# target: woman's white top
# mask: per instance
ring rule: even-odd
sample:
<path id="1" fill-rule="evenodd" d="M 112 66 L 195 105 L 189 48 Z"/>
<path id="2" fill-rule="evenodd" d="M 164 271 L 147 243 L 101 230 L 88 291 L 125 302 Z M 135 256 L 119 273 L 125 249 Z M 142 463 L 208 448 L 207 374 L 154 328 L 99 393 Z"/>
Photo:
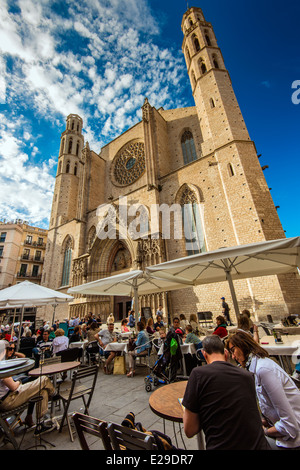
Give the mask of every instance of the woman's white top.
<path id="1" fill-rule="evenodd" d="M 53 349 L 53 354 L 55 354 L 60 351 L 67 349 L 69 345 L 69 339 L 65 336 L 58 336 L 56 337 L 55 337 L 52 343 Z"/>
<path id="2" fill-rule="evenodd" d="M 291 448 L 300 446 L 300 391 L 289 376 L 279 365 L 269 358 L 260 358 L 253 355 L 249 369 L 255 375 L 256 391 L 260 407 L 262 413 L 284 437 L 276 438 L 276 446 Z"/>

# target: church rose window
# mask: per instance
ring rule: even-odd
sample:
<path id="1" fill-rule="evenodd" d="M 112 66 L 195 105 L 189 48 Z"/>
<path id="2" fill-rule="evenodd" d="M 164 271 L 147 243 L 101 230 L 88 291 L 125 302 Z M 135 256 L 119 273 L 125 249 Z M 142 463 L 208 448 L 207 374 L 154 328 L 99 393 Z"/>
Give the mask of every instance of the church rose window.
<path id="1" fill-rule="evenodd" d="M 120 151 L 115 160 L 114 167 L 114 178 L 116 183 L 120 185 L 125 186 L 133 183 L 144 173 L 145 169 L 145 159 L 144 144 L 141 142 L 132 142 L 127 145 Z"/>

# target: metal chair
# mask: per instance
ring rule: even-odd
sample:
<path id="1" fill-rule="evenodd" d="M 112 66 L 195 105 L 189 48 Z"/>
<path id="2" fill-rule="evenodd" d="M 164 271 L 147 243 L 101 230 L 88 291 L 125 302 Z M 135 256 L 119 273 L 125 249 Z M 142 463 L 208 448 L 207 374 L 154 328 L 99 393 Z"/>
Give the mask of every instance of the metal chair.
<path id="1" fill-rule="evenodd" d="M 66 362 L 75 361 L 79 359 L 81 357 L 82 353 L 82 349 L 77 347 L 77 348 L 66 349 L 58 352 L 56 357 L 60 357 L 62 363 Z"/>
<path id="2" fill-rule="evenodd" d="M 20 446 L 22 442 L 18 445 L 15 435 L 14 430 L 18 424 L 24 425 L 21 419 L 21 415 L 28 407 L 28 402 L 25 403 L 11 410 L 7 411 L 0 411 L 0 426 L 3 431 L 3 434 L 0 440 L 2 443 L 5 439 L 12 443 L 15 450 L 19 450 Z M 12 418 L 12 420 L 9 419 Z M 26 433 L 26 427 L 25 430 Z"/>
<path id="3" fill-rule="evenodd" d="M 92 435 L 101 439 L 105 450 L 113 450 L 111 444 L 107 429 L 107 422 L 101 420 L 97 418 L 92 417 L 79 413 L 74 413 L 72 417 L 77 433 L 82 450 L 90 450 L 89 446 L 86 439 L 85 434 Z"/>
<path id="4" fill-rule="evenodd" d="M 108 423 L 107 429 L 110 439 L 113 450 L 124 450 L 124 448 L 127 450 L 157 450 L 157 445 L 156 445 L 154 437 L 145 433 L 131 429 L 127 427 L 114 423 Z"/>
<path id="5" fill-rule="evenodd" d="M 88 408 L 89 408 L 93 395 L 98 374 L 98 366 L 93 366 L 89 367 L 85 367 L 74 372 L 72 376 L 71 388 L 59 392 L 58 399 L 62 401 L 64 411 L 60 425 L 59 432 L 61 432 L 66 419 L 68 427 L 70 436 L 72 443 L 74 440 L 71 425 L 68 414 L 68 410 L 71 402 L 77 399 L 82 398 L 85 407 L 84 414 L 89 414 Z"/>

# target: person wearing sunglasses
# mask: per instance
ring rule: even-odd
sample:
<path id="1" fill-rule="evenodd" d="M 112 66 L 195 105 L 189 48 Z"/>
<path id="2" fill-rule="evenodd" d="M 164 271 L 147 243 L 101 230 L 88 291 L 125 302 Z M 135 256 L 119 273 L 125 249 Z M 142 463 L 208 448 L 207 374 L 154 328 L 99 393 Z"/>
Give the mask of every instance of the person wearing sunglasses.
<path id="1" fill-rule="evenodd" d="M 24 358 L 26 357 L 25 354 L 21 353 L 16 351 L 16 345 L 14 342 L 10 342 L 6 348 L 6 356 L 5 358 L 6 360 L 11 359 L 20 358 Z"/>
<path id="2" fill-rule="evenodd" d="M 226 343 L 226 348 L 230 353 L 232 358 L 243 368 L 254 374 L 255 380 L 256 392 L 262 416 L 262 423 L 265 434 L 273 450 L 274 449 L 300 449 L 300 391 L 297 387 L 292 379 L 277 363 L 270 358 L 268 352 L 259 345 L 248 333 L 240 331 L 230 336 Z"/>

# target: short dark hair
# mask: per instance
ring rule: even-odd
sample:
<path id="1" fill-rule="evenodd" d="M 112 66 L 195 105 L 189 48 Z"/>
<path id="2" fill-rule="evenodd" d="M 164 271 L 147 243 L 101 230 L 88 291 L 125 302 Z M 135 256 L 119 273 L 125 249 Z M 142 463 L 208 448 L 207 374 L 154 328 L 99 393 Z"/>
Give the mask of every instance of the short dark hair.
<path id="1" fill-rule="evenodd" d="M 190 332 L 194 331 L 193 330 L 192 326 L 188 324 L 186 327 L 186 330 Z"/>
<path id="2" fill-rule="evenodd" d="M 173 318 L 173 322 L 176 320 L 180 322 L 179 316 L 178 318 L 177 316 Z"/>
<path id="3" fill-rule="evenodd" d="M 211 335 L 205 337 L 202 342 L 202 347 L 205 352 L 209 355 L 213 354 L 214 353 L 224 354 L 224 344 L 218 335 Z"/>
<path id="4" fill-rule="evenodd" d="M 137 326 L 140 331 L 143 330 L 144 330 L 145 326 L 143 322 L 142 321 L 138 321 L 137 324 Z"/>

